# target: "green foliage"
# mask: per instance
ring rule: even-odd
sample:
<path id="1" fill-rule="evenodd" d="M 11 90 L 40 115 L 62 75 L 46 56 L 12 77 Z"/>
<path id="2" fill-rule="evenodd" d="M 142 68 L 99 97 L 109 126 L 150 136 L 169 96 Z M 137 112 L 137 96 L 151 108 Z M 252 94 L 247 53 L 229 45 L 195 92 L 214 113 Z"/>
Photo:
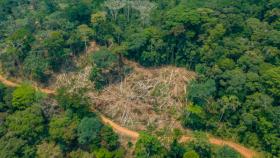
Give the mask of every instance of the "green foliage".
<path id="1" fill-rule="evenodd" d="M 199 156 L 195 151 L 191 150 L 191 151 L 186 152 L 183 157 L 184 158 L 199 158 Z"/>
<path id="2" fill-rule="evenodd" d="M 231 158 L 241 158 L 241 156 L 235 151 L 229 147 L 228 146 L 224 146 L 218 149 L 216 157 L 219 158 L 226 158 L 224 157 Z"/>
<path id="3" fill-rule="evenodd" d="M 0 83 L 0 102 L 3 102 L 4 101 L 5 91 L 6 88 L 4 84 Z"/>
<path id="4" fill-rule="evenodd" d="M 97 158 L 123 158 L 125 155 L 125 153 L 123 149 L 119 149 L 111 152 L 105 148 L 100 148 L 96 150 L 95 150 L 92 155 L 93 155 Z"/>
<path id="5" fill-rule="evenodd" d="M 91 81 L 93 81 L 96 89 L 99 90 L 103 89 L 106 85 L 117 80 L 121 76 L 118 76 L 119 73 L 117 68 L 118 64 L 118 58 L 116 54 L 109 51 L 110 50 L 105 49 L 101 49 L 101 50 L 94 53 L 92 57 L 94 67 L 93 65 L 93 67 L 91 71 L 90 78 Z"/>
<path id="6" fill-rule="evenodd" d="M 221 89 L 219 92 L 220 95 L 225 94 L 231 95 L 235 95 L 239 97 L 240 98 L 244 98 L 246 94 L 246 89 L 244 89 L 244 88 L 246 81 L 246 76 L 244 72 L 242 70 L 238 69 L 233 69 L 235 70 L 228 70 L 224 72 L 221 76 L 220 83 L 219 82 Z"/>
<path id="7" fill-rule="evenodd" d="M 200 23 L 200 19 L 199 15 L 196 10 L 187 11 L 185 6 L 181 5 L 178 5 L 178 6 L 169 10 L 166 14 L 166 20 L 167 18 L 166 24 L 167 26 L 172 27 L 177 26 L 181 24 L 194 25 L 196 25 Z"/>
<path id="8" fill-rule="evenodd" d="M 125 157 L 125 151 L 126 153 L 125 149 L 121 148 L 118 149 L 113 152 L 115 158 L 121 158 Z"/>
<path id="9" fill-rule="evenodd" d="M 91 5 L 93 5 L 97 3 L 99 1 L 88 0 L 86 1 L 72 1 L 68 2 L 68 4 L 66 8 L 65 7 L 66 14 L 70 21 L 82 23 L 88 23 L 90 19 L 91 11 Z"/>
<path id="10" fill-rule="evenodd" d="M 35 102 L 38 100 L 38 96 L 36 91 L 32 86 L 25 84 L 23 84 L 14 91 L 13 94 L 12 104 L 15 109 L 19 109 L 22 110 L 30 106 Z"/>
<path id="11" fill-rule="evenodd" d="M 217 64 L 219 67 L 220 68 L 223 70 L 230 70 L 234 68 L 235 66 L 235 62 L 231 59 L 227 58 L 224 58 L 220 59 L 217 63 Z"/>
<path id="12" fill-rule="evenodd" d="M 12 98 L 12 94 L 13 90 L 4 86 L 4 85 L 0 83 L 0 112 L 12 111 L 13 108 L 12 107 L 11 102 Z"/>
<path id="13" fill-rule="evenodd" d="M 239 99 L 235 96 L 223 96 L 222 98 L 217 101 L 219 105 L 220 108 L 221 106 L 220 112 L 221 116 L 220 114 L 220 120 L 225 119 L 223 120 L 227 120 L 231 115 L 233 113 L 237 111 L 241 104 L 239 101 Z"/>
<path id="14" fill-rule="evenodd" d="M 80 25 L 77 27 L 77 32 L 80 37 L 81 40 L 84 41 L 84 44 L 87 52 L 87 43 L 93 35 L 94 34 L 93 30 L 86 25 L 84 24 Z"/>
<path id="15" fill-rule="evenodd" d="M 1 55 L 0 59 L 3 64 L 3 70 L 10 75 L 15 76 L 24 76 L 42 82 L 46 82 L 49 77 L 49 73 L 54 70 L 57 71 L 61 69 L 61 67 L 72 65 L 72 52 L 76 55 L 84 49 L 88 39 L 91 39 L 93 30 L 89 27 L 83 27 L 90 23 L 90 15 L 97 6 L 100 6 L 100 1 L 94 1 L 90 0 L 84 1 L 42 1 L 34 3 L 30 3 L 27 1 L 22 1 L 20 4 L 9 0 L 1 0 L 1 9 L 0 7 L 1 23 L 0 30 L 1 36 L 0 40 L 3 45 L 1 43 Z"/>
<path id="16" fill-rule="evenodd" d="M 38 158 L 48 158 L 52 157 L 59 158 L 63 158 L 63 154 L 59 147 L 60 146 L 58 146 L 53 142 L 47 143 L 49 142 L 44 142 L 38 145 L 37 146 L 37 150 L 36 154 Z"/>
<path id="17" fill-rule="evenodd" d="M 183 125 L 187 127 L 190 127 L 194 129 L 201 129 L 205 128 L 205 113 L 201 107 L 197 105 L 189 104 L 191 105 L 187 105 L 187 108 L 185 112 L 184 111 L 183 120 Z"/>
<path id="18" fill-rule="evenodd" d="M 90 78 L 90 80 L 94 82 L 95 89 L 97 90 L 101 90 L 105 87 L 104 86 L 108 84 L 108 80 L 105 78 L 103 72 L 102 74 L 102 70 L 95 67 L 93 67 L 91 71 Z"/>
<path id="19" fill-rule="evenodd" d="M 0 140 L 0 153 L 1 157 L 6 158 L 19 158 L 23 157 L 25 158 L 34 157 L 35 151 L 32 147 L 28 145 L 26 141 L 19 138 L 13 137 L 1 137 Z"/>
<path id="20" fill-rule="evenodd" d="M 88 98 L 84 96 L 84 94 L 82 90 L 79 90 L 81 91 L 70 93 L 72 92 L 68 92 L 66 88 L 62 88 L 58 90 L 56 98 L 60 106 L 70 114 L 75 114 L 81 118 L 82 117 L 86 115 L 89 115 L 90 113 Z"/>
<path id="21" fill-rule="evenodd" d="M 191 142 L 187 144 L 187 151 L 189 151 L 191 155 L 194 154 L 194 156 L 198 156 L 202 158 L 211 158 L 214 153 L 212 150 L 212 147 L 208 141 L 206 136 L 202 133 L 195 133 L 195 139 L 191 141 Z M 193 152 L 191 151 L 195 151 L 195 153 Z"/>
<path id="22" fill-rule="evenodd" d="M 151 136 L 145 133 L 141 133 L 139 138 L 136 144 L 135 151 L 135 156 L 138 158 L 145 158 L 149 157 L 154 158 L 163 158 L 166 154 L 166 153 L 165 149 L 157 139 L 153 136 Z"/>
<path id="23" fill-rule="evenodd" d="M 263 64 L 264 60 L 264 58 L 257 52 L 252 51 L 248 51 L 247 53 L 246 51 L 246 54 L 242 56 L 238 59 L 238 63 L 242 69 L 246 72 L 250 71 L 254 72 L 258 72 L 260 68 L 260 65 Z"/>
<path id="24" fill-rule="evenodd" d="M 112 153 L 106 149 L 105 148 L 101 148 L 95 151 L 94 152 L 94 156 L 97 158 L 113 158 L 114 157 L 113 153 Z"/>
<path id="25" fill-rule="evenodd" d="M 44 134 L 45 127 L 44 123 L 45 121 L 41 108 L 37 105 L 32 105 L 32 106 L 22 111 L 17 111 L 11 115 L 7 116 L 6 120 L 7 130 L 10 135 L 21 138 L 30 142 L 35 142 L 41 139 Z"/>
<path id="26" fill-rule="evenodd" d="M 64 115 L 60 115 L 51 119 L 49 125 L 49 131 L 50 137 L 51 139 L 60 143 L 68 145 L 74 141 L 77 137 L 77 132 L 78 120 L 74 118 L 72 119 Z"/>
<path id="27" fill-rule="evenodd" d="M 176 139 L 175 139 L 170 146 L 170 150 L 168 152 L 167 157 L 170 158 L 182 158 L 185 152 L 185 149 L 183 145 L 179 144 L 178 140 Z"/>
<path id="28" fill-rule="evenodd" d="M 280 68 L 278 67 L 274 67 L 276 68 L 272 68 L 264 72 L 263 77 L 264 75 L 264 83 L 265 83 L 267 87 L 267 91 L 271 94 L 276 97 L 277 100 L 279 101 L 280 95 Z M 278 103 L 280 102 L 278 102 L 276 102 Z"/>
<path id="29" fill-rule="evenodd" d="M 198 81 L 193 81 L 189 84 L 188 89 L 188 93 L 187 98 L 196 103 L 201 104 L 202 104 L 209 99 L 209 97 L 213 96 L 216 91 L 215 82 L 214 80 L 207 80 L 206 82 L 198 83 L 196 82 Z"/>
<path id="30" fill-rule="evenodd" d="M 41 82 L 46 82 L 48 78 L 47 72 L 49 63 L 43 58 L 41 56 L 34 54 L 36 53 L 31 53 L 33 54 L 28 55 L 25 60 L 24 63 L 23 67 L 24 71 L 29 78 L 34 79 Z"/>
<path id="31" fill-rule="evenodd" d="M 117 60 L 117 56 L 108 50 L 106 49 L 102 49 L 99 51 L 95 52 L 92 56 L 93 63 L 95 64 L 97 68 L 104 69 L 111 69 L 116 66 Z"/>
<path id="32" fill-rule="evenodd" d="M 84 117 L 79 124 L 78 127 L 77 132 L 78 130 L 77 136 L 78 134 L 78 142 L 83 145 L 87 145 L 92 144 L 98 145 L 100 141 L 100 133 L 102 126 L 101 122 L 100 121 L 97 117 L 93 117 L 89 118 L 90 117 Z"/>
<path id="33" fill-rule="evenodd" d="M 93 30 L 86 25 L 84 24 L 80 25 L 77 27 L 77 30 L 79 34 L 80 35 L 82 40 L 86 42 L 88 42 L 90 37 L 93 35 Z"/>
<path id="34" fill-rule="evenodd" d="M 30 45 L 33 40 L 32 34 L 31 33 L 28 29 L 24 28 L 19 29 L 17 28 L 14 32 L 10 34 L 10 36 L 6 38 L 6 43 L 5 47 L 4 54 L 1 54 L 1 58 L 2 60 L 4 69 L 10 74 L 13 75 L 19 72 L 18 70 L 20 65 L 24 60 L 30 50 Z"/>
<path id="35" fill-rule="evenodd" d="M 119 141 L 119 138 L 117 134 L 115 133 L 114 132 L 112 128 L 107 126 L 103 126 L 100 132 L 102 141 L 102 146 L 106 147 L 107 149 L 111 151 L 117 149 L 119 146 L 120 145 L 118 139 Z"/>
<path id="36" fill-rule="evenodd" d="M 69 158 L 92 158 L 93 156 L 94 155 L 90 153 L 79 149 L 75 151 L 72 151 L 68 154 Z"/>
<path id="37" fill-rule="evenodd" d="M 141 61 L 142 65 L 147 66 L 154 66 L 161 65 L 161 57 L 160 57 L 158 52 L 155 51 L 151 52 L 146 52 L 145 50 L 141 56 Z"/>
<path id="38" fill-rule="evenodd" d="M 48 31 L 50 32 L 46 32 L 46 36 L 43 42 L 42 43 L 42 47 L 46 49 L 48 52 L 48 54 L 47 59 L 50 64 L 50 66 L 52 69 L 57 71 L 65 62 L 70 53 L 69 50 L 65 49 L 64 47 L 66 44 L 65 40 L 64 40 L 62 31 Z"/>

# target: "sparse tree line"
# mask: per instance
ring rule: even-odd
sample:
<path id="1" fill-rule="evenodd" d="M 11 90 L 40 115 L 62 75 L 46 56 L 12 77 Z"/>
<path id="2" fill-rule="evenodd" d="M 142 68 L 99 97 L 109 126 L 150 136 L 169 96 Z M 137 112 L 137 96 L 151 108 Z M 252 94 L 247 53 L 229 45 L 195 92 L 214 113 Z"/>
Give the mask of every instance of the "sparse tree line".
<path id="1" fill-rule="evenodd" d="M 124 57 L 138 62 L 144 66 L 158 66 L 170 64 L 197 71 L 198 78 L 189 85 L 186 99 L 188 103 L 182 115 L 182 125 L 197 130 L 207 131 L 222 137 L 234 139 L 244 144 L 265 152 L 267 157 L 279 157 L 280 138 L 279 134 L 280 116 L 280 81 L 280 37 L 279 0 L 203 0 L 199 1 L 195 0 L 103 0 L 38 0 L 28 1 L 0 0 L 0 49 L 1 69 L 11 76 L 20 76 L 39 81 L 46 82 L 53 72 L 74 69 L 72 58 L 86 51 L 90 40 L 95 40 L 102 46 L 106 47 L 91 57 L 93 68 L 90 77 L 97 89 L 101 89 L 114 79 L 122 79 L 127 71 L 122 61 Z"/>

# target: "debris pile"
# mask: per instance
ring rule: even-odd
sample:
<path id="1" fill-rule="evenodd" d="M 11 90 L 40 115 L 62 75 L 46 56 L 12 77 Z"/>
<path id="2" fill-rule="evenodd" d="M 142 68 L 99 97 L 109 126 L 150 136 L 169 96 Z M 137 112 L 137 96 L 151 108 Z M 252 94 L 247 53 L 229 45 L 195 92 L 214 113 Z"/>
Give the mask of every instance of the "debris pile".
<path id="1" fill-rule="evenodd" d="M 172 125 L 177 126 L 174 122 L 178 122 L 176 119 L 182 111 L 182 108 L 185 104 L 186 85 L 190 80 L 195 78 L 195 73 L 187 70 L 183 68 L 179 68 L 170 66 L 159 68 L 147 69 L 149 68 L 143 68 L 137 64 L 131 61 L 126 61 L 125 64 L 133 68 L 133 72 L 127 76 L 124 80 L 119 83 L 110 85 L 102 91 L 98 93 L 96 92 L 90 92 L 88 96 L 92 99 L 93 105 L 103 113 L 124 125 L 133 129 L 144 130 L 150 126 L 161 127 L 163 125 L 168 125 L 168 127 L 173 128 Z M 165 122 L 170 120 L 170 124 Z"/>
<path id="2" fill-rule="evenodd" d="M 90 90 L 94 89 L 94 85 L 92 83 L 89 79 L 90 72 L 92 68 L 91 66 L 88 66 L 78 72 L 68 72 L 60 74 L 56 76 L 56 81 L 54 85 L 54 87 L 58 88 L 59 87 L 67 87 L 69 91 L 69 92 L 73 92 L 79 89 L 83 89 Z"/>

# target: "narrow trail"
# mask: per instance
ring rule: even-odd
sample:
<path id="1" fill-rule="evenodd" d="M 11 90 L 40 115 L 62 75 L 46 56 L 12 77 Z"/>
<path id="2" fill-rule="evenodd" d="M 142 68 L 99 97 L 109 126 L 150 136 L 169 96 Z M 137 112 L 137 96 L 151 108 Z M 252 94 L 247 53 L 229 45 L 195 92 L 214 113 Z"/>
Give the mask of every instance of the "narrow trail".
<path id="1" fill-rule="evenodd" d="M 9 80 L 8 80 L 1 75 L 0 76 L 0 82 L 1 82 L 5 85 L 9 87 L 18 87 L 19 85 L 20 84 Z M 53 90 L 45 88 L 40 88 L 37 86 L 33 85 L 34 88 L 35 86 L 35 89 L 40 91 L 44 93 L 49 95 L 53 95 L 55 94 L 55 90 Z"/>
<path id="2" fill-rule="evenodd" d="M 212 144 L 220 146 L 226 145 L 234 149 L 238 152 L 245 158 L 253 158 L 257 156 L 258 154 L 254 151 L 243 146 L 239 144 L 229 141 L 222 140 L 217 138 L 209 137 L 209 142 Z M 135 131 L 133 131 L 121 126 L 114 122 L 110 119 L 101 114 L 100 113 L 100 117 L 103 123 L 111 126 L 115 132 L 119 134 L 120 135 L 128 137 L 134 142 L 136 142 L 139 137 L 139 133 Z M 6 79 L 6 78 L 1 75 L 0 76 L 0 82 L 1 82 L 5 85 L 11 87 L 18 87 L 20 84 Z M 36 89 L 44 93 L 51 95 L 55 95 L 56 91 L 54 90 L 49 89 L 45 88 L 41 88 L 35 85 L 33 85 Z M 186 142 L 192 140 L 190 139 L 194 139 L 190 136 L 182 136 L 180 140 L 180 142 Z"/>
<path id="3" fill-rule="evenodd" d="M 16 87 L 19 85 L 17 83 L 10 81 L 6 79 L 1 75 L 0 76 L 0 81 L 5 85 L 9 87 Z"/>
<path id="4" fill-rule="evenodd" d="M 253 151 L 238 144 L 230 141 L 225 141 L 220 139 L 214 138 L 209 138 L 209 142 L 212 144 L 220 146 L 226 145 L 232 148 L 237 151 L 243 156 L 246 158 L 254 158 L 252 157 L 257 156 L 257 154 Z"/>
<path id="5" fill-rule="evenodd" d="M 116 132 L 121 135 L 128 136 L 133 140 L 131 141 L 136 141 L 138 139 L 139 135 L 139 133 L 128 129 L 121 126 L 117 124 L 111 120 L 106 117 L 102 115 L 100 115 L 101 118 L 103 123 L 104 123 L 111 126 L 114 130 Z"/>

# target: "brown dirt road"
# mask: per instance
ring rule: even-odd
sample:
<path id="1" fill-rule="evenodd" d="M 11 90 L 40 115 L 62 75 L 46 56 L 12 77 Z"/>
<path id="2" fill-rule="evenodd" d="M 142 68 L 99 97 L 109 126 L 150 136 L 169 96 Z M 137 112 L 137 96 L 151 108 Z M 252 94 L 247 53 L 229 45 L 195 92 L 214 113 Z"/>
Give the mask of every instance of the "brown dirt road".
<path id="1" fill-rule="evenodd" d="M 209 142 L 212 144 L 220 146 L 226 145 L 234 149 L 246 158 L 253 158 L 257 156 L 258 154 L 254 151 L 236 143 L 229 141 L 227 141 L 211 137 L 209 137 Z M 103 122 L 104 123 L 111 126 L 116 133 L 123 136 L 130 137 L 134 143 L 138 138 L 139 136 L 139 133 L 135 131 L 133 131 L 119 125 L 108 118 L 100 114 L 101 119 Z M 0 82 L 1 82 L 7 86 L 12 87 L 18 87 L 20 83 L 16 83 L 7 79 L 0 75 Z M 55 94 L 55 90 L 53 90 L 45 88 L 40 88 L 36 86 L 33 86 L 38 90 L 42 92 L 48 94 L 53 95 Z M 193 138 L 189 136 L 183 136 L 180 141 L 182 142 L 186 142 L 191 140 Z"/>
<path id="2" fill-rule="evenodd" d="M 257 156 L 256 152 L 255 152 L 236 143 L 230 141 L 226 141 L 219 139 L 215 138 L 211 138 L 210 136 L 209 141 L 210 143 L 216 145 L 221 146 L 226 145 L 232 148 L 240 153 L 243 157 L 248 158 L 252 158 Z"/>
<path id="3" fill-rule="evenodd" d="M 10 81 L 6 79 L 2 76 L 0 74 L 0 81 L 5 85 L 9 87 L 16 87 L 19 85 L 17 83 Z"/>
<path id="4" fill-rule="evenodd" d="M 19 85 L 20 84 L 9 80 L 8 80 L 1 75 L 0 76 L 0 82 L 1 82 L 5 85 L 11 87 L 18 87 Z M 50 95 L 55 94 L 55 90 L 53 90 L 42 88 L 38 88 L 38 86 L 34 86 L 33 84 L 33 88 L 34 87 L 38 90 L 46 94 Z"/>
<path id="5" fill-rule="evenodd" d="M 138 138 L 139 137 L 139 133 L 128 129 L 121 126 L 117 124 L 111 120 L 106 117 L 102 115 L 101 116 L 102 122 L 106 124 L 111 126 L 114 130 L 116 132 L 121 135 L 125 136 L 129 136 L 132 140 L 132 141 L 136 141 Z"/>

